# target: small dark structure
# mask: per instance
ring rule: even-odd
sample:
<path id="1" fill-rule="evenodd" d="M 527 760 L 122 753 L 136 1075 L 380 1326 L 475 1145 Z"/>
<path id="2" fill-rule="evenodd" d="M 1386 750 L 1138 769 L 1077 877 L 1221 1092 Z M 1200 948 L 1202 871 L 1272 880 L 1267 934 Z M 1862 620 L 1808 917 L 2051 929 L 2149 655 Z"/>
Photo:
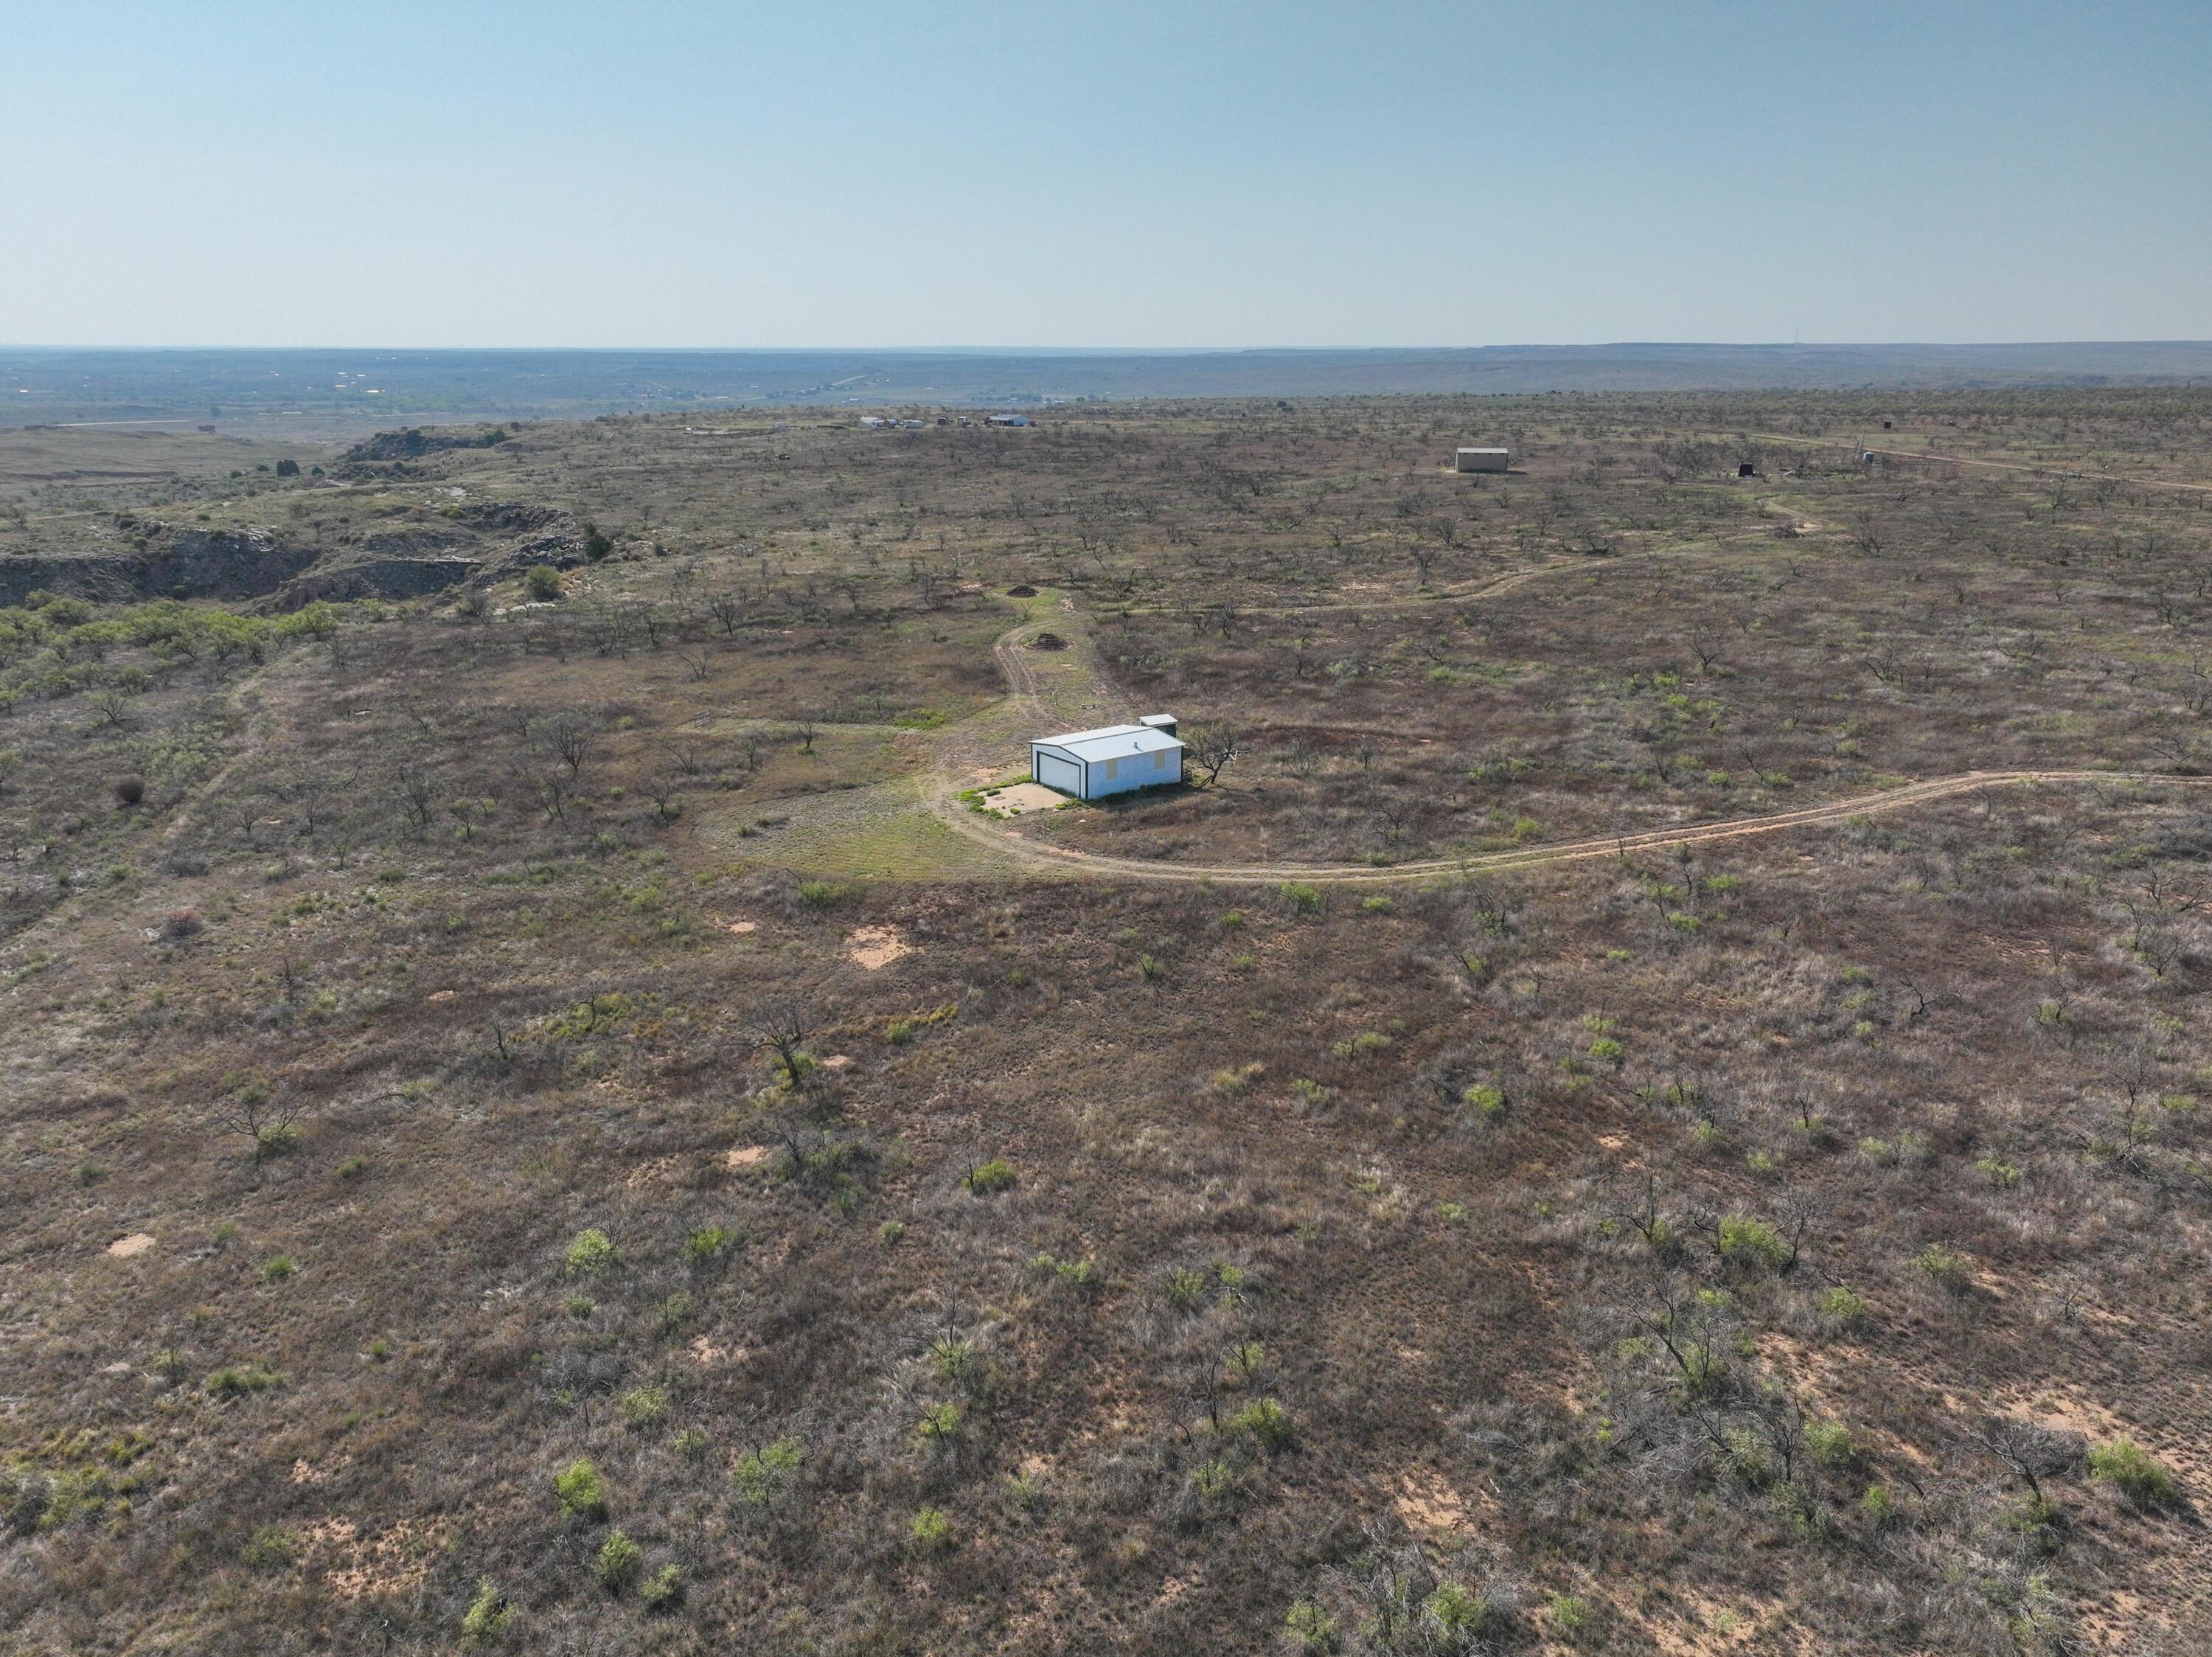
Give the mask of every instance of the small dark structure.
<path id="1" fill-rule="evenodd" d="M 1739 463 L 1736 474 L 1739 478 L 1752 478 L 1757 476 L 1755 466 L 1753 462 L 1746 461 Z"/>
<path id="2" fill-rule="evenodd" d="M 1893 418 L 1884 417 L 1881 422 L 1882 429 L 1886 430 L 1893 429 L 1894 426 L 1894 422 Z"/>

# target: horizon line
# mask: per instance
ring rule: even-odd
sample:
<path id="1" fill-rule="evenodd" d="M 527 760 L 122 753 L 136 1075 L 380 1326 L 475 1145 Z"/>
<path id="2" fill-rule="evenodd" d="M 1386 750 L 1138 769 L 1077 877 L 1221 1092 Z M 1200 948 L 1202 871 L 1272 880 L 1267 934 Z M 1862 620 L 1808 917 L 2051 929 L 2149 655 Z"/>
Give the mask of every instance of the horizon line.
<path id="1" fill-rule="evenodd" d="M 1431 344 L 1381 345 L 1317 344 L 1176 345 L 975 345 L 935 344 L 743 345 L 665 344 L 500 344 L 496 345 L 345 344 L 27 343 L 0 342 L 0 352 L 185 352 L 189 351 L 486 353 L 686 353 L 704 355 L 846 354 L 986 356 L 1162 356 L 1319 354 L 1467 353 L 1510 350 L 1592 350 L 1632 349 L 1778 350 L 1887 349 L 1891 350 L 1994 350 L 2094 346 L 2212 346 L 2212 338 L 2179 338 L 1973 340 L 1789 340 L 1621 339 L 1584 342 L 1502 342 L 1479 345 Z"/>

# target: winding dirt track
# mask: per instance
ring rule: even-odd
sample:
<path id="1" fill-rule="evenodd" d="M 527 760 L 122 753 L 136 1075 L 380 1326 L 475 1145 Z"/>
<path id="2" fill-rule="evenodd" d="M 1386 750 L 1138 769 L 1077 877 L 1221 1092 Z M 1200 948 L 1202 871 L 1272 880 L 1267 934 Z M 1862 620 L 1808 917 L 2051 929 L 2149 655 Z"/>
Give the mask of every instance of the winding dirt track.
<path id="1" fill-rule="evenodd" d="M 957 796 L 961 778 L 942 774 L 928 793 L 929 807 L 953 831 L 1034 869 L 1078 878 L 1233 884 L 1386 885 L 1619 857 L 1632 853 L 1832 825 L 1850 819 L 1901 810 L 1966 794 L 2013 787 L 2155 784 L 2212 786 L 2212 778 L 2116 771 L 2039 770 L 1960 772 L 1790 811 L 1477 855 L 1413 862 L 1381 868 L 1281 863 L 1184 864 L 1101 854 L 1036 844 L 969 808 Z M 1021 651 L 1040 626 L 1026 623 L 1000 637 L 993 649 L 1011 690 L 1007 704 L 1036 729 L 1048 728 L 1051 718 L 1041 700 L 1036 671 Z"/>

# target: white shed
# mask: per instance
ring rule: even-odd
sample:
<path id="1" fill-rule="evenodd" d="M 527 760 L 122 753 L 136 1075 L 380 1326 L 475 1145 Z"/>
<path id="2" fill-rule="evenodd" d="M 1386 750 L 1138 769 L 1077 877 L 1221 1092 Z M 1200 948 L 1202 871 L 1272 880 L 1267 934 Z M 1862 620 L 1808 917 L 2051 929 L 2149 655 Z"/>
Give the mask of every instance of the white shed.
<path id="1" fill-rule="evenodd" d="M 1504 448 L 1475 448 L 1462 447 L 1455 450 L 1455 471 L 1459 472 L 1506 472 L 1509 468 L 1510 450 Z"/>
<path id="2" fill-rule="evenodd" d="M 1184 743 L 1176 736 L 1176 722 L 1171 716 L 1153 715 L 1135 722 L 1034 740 L 1031 744 L 1032 781 L 1085 801 L 1139 789 L 1182 782 Z"/>

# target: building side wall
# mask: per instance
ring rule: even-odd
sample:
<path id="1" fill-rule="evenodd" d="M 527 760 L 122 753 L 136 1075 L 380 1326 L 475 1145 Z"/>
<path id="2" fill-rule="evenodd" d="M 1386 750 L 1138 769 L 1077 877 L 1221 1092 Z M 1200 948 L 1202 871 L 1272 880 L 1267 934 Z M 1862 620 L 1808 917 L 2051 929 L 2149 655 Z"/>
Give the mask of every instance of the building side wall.
<path id="1" fill-rule="evenodd" d="M 1182 781 L 1182 749 L 1158 749 L 1162 762 L 1155 766 L 1153 752 L 1119 756 L 1109 776 L 1109 762 L 1101 760 L 1091 762 L 1089 794 L 1085 797 L 1096 798 Z"/>
<path id="2" fill-rule="evenodd" d="M 1462 472 L 1506 472 L 1509 468 L 1510 455 L 1505 454 L 1491 454 L 1461 453 L 1456 455 L 1456 469 Z"/>

